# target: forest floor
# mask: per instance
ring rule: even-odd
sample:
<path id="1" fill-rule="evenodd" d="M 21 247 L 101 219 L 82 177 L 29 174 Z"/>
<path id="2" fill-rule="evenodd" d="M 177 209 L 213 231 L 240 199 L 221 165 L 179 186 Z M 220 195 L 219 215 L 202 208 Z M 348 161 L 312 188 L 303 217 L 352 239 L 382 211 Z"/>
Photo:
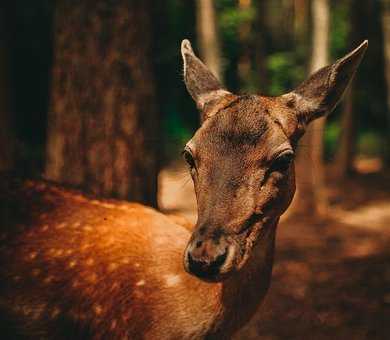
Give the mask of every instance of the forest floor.
<path id="1" fill-rule="evenodd" d="M 320 220 L 304 216 L 290 216 L 282 218 L 278 228 L 274 268 L 271 286 L 265 301 L 253 319 L 235 338 L 240 339 L 265 339 L 269 340 L 284 339 L 341 339 L 355 340 L 366 339 L 390 339 L 390 174 L 367 173 L 353 176 L 337 187 L 330 186 L 329 193 L 332 204 L 326 219 Z M 196 206 L 191 182 L 184 169 L 176 165 L 163 170 L 160 177 L 161 189 L 160 203 L 164 210 L 181 214 L 193 221 L 196 219 Z"/>

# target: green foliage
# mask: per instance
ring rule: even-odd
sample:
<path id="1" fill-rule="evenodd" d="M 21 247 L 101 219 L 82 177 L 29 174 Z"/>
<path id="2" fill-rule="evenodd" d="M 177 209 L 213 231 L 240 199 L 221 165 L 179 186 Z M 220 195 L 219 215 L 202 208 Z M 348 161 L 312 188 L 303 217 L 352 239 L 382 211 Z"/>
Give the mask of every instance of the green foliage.
<path id="1" fill-rule="evenodd" d="M 345 53 L 348 46 L 348 41 L 351 29 L 351 17 L 350 5 L 349 1 L 337 1 L 332 4 L 331 8 L 330 25 L 330 54 L 332 59 L 338 58 Z"/>
<path id="2" fill-rule="evenodd" d="M 377 156 L 381 154 L 381 152 L 383 145 L 383 140 L 381 136 L 376 132 L 378 131 L 365 131 L 359 135 L 357 146 L 358 155 L 359 154 L 366 156 Z"/>
<path id="3" fill-rule="evenodd" d="M 228 7 L 221 11 L 219 15 L 219 19 L 218 23 L 221 31 L 222 31 L 225 38 L 233 40 L 237 39 L 237 33 L 239 26 L 245 23 L 250 23 L 255 19 L 256 15 L 254 8 L 250 7 L 246 9 L 240 9 L 236 7 Z"/>
<path id="4" fill-rule="evenodd" d="M 166 160 L 176 159 L 182 149 L 187 141 L 191 138 L 193 132 L 191 128 L 185 122 L 185 118 L 177 111 L 172 107 L 165 116 L 165 118 L 163 121 L 163 129 L 165 137 L 164 158 Z"/>
<path id="5" fill-rule="evenodd" d="M 324 157 L 326 160 L 330 160 L 335 153 L 336 153 L 339 141 L 341 131 L 341 127 L 339 122 L 338 120 L 336 121 L 328 121 L 325 127 L 324 136 Z"/>
<path id="6" fill-rule="evenodd" d="M 279 52 L 270 55 L 267 60 L 267 65 L 270 83 L 268 91 L 270 95 L 274 96 L 279 95 L 289 90 L 296 84 L 304 78 L 305 72 L 304 67 L 297 65 L 296 59 L 296 55 L 292 52 Z"/>

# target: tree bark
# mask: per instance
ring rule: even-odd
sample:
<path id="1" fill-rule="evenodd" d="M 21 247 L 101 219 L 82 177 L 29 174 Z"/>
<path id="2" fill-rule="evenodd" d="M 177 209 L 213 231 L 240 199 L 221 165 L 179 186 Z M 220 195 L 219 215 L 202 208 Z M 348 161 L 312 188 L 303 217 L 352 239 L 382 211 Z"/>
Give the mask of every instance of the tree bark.
<path id="1" fill-rule="evenodd" d="M 46 177 L 53 180 L 82 187 L 86 191 L 95 194 L 142 202 L 151 205 L 156 206 L 157 174 L 156 150 L 158 145 L 157 136 L 157 117 L 154 102 L 155 97 L 154 93 L 150 51 L 150 26 L 147 1 L 73 0 L 59 0 L 56 7 L 54 41 L 54 58 L 51 103 L 49 114 Z"/>
<path id="2" fill-rule="evenodd" d="M 198 39 L 199 40 L 200 54 L 203 60 L 217 78 L 223 83 L 223 78 L 220 51 L 220 45 L 216 22 L 216 17 L 214 3 L 212 0 L 196 0 L 197 10 L 196 22 Z"/>
<path id="3" fill-rule="evenodd" d="M 384 155 L 385 153 L 385 162 L 387 167 L 390 167 L 390 0 L 383 0 L 382 13 L 382 18 L 383 40 L 384 55 L 385 69 L 385 73 L 387 92 L 387 130 Z"/>
<path id="4" fill-rule="evenodd" d="M 323 135 L 325 123 L 325 118 L 320 118 L 311 123 L 301 141 L 301 147 L 297 158 L 297 192 L 294 205 L 294 211 L 318 215 L 323 215 L 327 212 L 328 204 L 325 188 L 325 182 L 323 158 Z M 328 0 L 312 0 L 312 53 L 310 67 L 310 74 L 328 64 L 329 17 L 329 5 Z"/>

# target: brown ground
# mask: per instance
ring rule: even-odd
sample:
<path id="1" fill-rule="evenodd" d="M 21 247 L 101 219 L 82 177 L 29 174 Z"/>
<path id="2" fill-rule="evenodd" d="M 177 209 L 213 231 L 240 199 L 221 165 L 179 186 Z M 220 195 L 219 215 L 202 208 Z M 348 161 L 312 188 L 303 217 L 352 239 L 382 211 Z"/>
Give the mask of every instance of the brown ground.
<path id="1" fill-rule="evenodd" d="M 271 287 L 265 302 L 251 322 L 237 335 L 235 339 L 346 339 L 350 340 L 371 339 L 390 339 L 390 175 L 367 174 L 354 177 L 344 182 L 337 188 L 329 188 L 330 196 L 333 203 L 326 220 L 320 221 L 305 217 L 289 217 L 282 219 L 278 229 L 275 263 Z M 161 179 L 162 187 L 160 201 L 165 210 L 180 212 L 194 221 L 196 217 L 194 199 L 191 182 L 183 169 L 176 171 L 171 168 L 162 172 Z"/>

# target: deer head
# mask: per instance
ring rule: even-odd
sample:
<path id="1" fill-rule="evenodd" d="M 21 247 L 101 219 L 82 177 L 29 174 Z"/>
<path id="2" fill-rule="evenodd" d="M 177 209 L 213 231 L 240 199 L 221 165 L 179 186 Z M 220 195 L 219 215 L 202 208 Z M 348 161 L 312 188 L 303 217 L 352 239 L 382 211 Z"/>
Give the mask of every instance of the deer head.
<path id="1" fill-rule="evenodd" d="M 288 207 L 295 193 L 294 159 L 298 141 L 311 121 L 327 114 L 335 108 L 356 70 L 368 45 L 367 41 L 333 64 L 325 67 L 313 74 L 293 91 L 278 97 L 267 97 L 256 95 L 235 95 L 226 90 L 202 62 L 196 57 L 188 40 L 183 40 L 181 50 L 184 63 L 184 78 L 187 89 L 200 111 L 202 124 L 193 137 L 186 145 L 183 153 L 193 180 L 198 204 L 198 220 L 184 255 L 184 266 L 188 272 L 202 279 L 212 281 L 220 281 L 240 270 L 251 256 L 262 230 L 275 227 L 280 216 Z"/>

